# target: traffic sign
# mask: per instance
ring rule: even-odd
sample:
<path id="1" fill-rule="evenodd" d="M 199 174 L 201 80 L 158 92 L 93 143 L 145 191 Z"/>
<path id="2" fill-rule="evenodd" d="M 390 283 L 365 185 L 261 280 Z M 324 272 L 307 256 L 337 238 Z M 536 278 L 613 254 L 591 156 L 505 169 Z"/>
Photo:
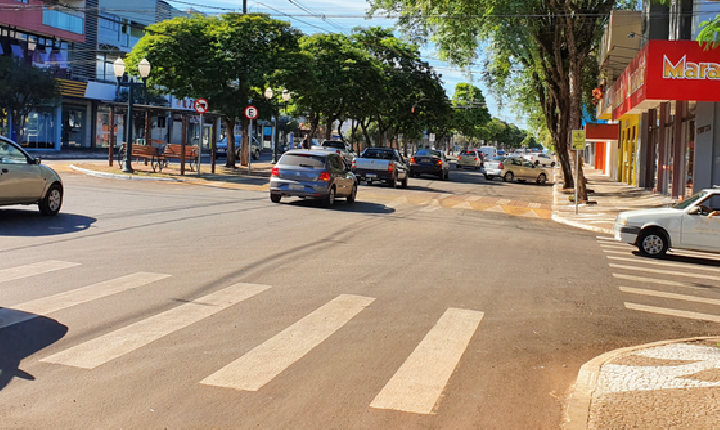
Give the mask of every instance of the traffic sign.
<path id="1" fill-rule="evenodd" d="M 584 150 L 586 145 L 586 134 L 585 130 L 572 130 L 572 150 Z"/>
<path id="2" fill-rule="evenodd" d="M 247 119 L 256 119 L 258 115 L 258 109 L 253 106 L 248 106 L 245 110 L 245 115 Z"/>
<path id="3" fill-rule="evenodd" d="M 208 112 L 209 108 L 209 106 L 207 100 L 203 99 L 196 99 L 194 103 L 194 110 L 199 114 L 203 114 Z"/>
<path id="4" fill-rule="evenodd" d="M 434 142 L 435 140 L 435 133 L 430 133 L 429 136 L 429 141 Z"/>

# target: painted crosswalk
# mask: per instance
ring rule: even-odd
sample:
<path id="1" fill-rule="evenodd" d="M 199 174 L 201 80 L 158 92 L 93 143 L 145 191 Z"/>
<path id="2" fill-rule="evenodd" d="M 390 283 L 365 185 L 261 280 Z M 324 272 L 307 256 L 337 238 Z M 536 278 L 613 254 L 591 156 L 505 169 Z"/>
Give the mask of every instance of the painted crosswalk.
<path id="1" fill-rule="evenodd" d="M 50 260 L 48 261 L 43 261 L 1 270 L 0 271 L 0 283 L 27 278 L 50 272 L 66 269 L 77 266 L 80 266 L 80 263 L 68 262 L 62 261 Z"/>
<path id="2" fill-rule="evenodd" d="M 716 322 L 720 322 L 720 308 L 713 311 L 712 307 L 720 307 L 720 272 L 720 256 L 698 252 L 681 250 L 672 250 L 665 259 L 648 258 L 640 256 L 635 246 L 618 242 L 608 236 L 597 236 L 596 239 L 604 254 L 614 279 L 623 285 L 618 288 L 628 299 L 623 303 L 627 309 L 671 317 Z M 702 306 L 703 312 L 694 310 L 697 306 Z M 667 307 L 668 302 L 673 303 L 674 307 Z"/>

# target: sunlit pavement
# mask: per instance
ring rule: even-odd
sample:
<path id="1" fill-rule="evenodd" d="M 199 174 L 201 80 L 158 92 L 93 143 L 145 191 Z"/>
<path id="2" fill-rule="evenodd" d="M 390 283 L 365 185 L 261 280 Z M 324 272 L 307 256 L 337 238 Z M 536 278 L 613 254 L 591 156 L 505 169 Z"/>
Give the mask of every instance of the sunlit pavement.
<path id="1" fill-rule="evenodd" d="M 563 408 L 582 365 L 609 350 L 661 340 L 720 334 L 716 322 L 703 317 L 718 314 L 711 303 L 680 299 L 687 287 L 669 284 L 643 295 L 634 290 L 652 290 L 644 279 L 667 279 L 680 283 L 694 273 L 710 274 L 704 285 L 718 285 L 709 261 L 686 255 L 675 268 L 608 258 L 640 258 L 613 242 L 537 217 L 511 216 L 502 205 L 536 210 L 552 204 L 551 186 L 487 182 L 474 171 L 452 172 L 450 180 L 412 179 L 407 190 L 362 185 L 355 205 L 340 201 L 333 207 L 290 200 L 273 205 L 265 192 L 172 183 L 120 181 L 64 172 L 65 204 L 58 218 L 42 218 L 34 207 L 0 208 L 0 335 L 0 416 L 2 427 L 83 428 L 227 427 L 376 428 L 400 427 L 489 428 L 557 428 L 564 420 Z M 716 288 L 703 288 L 701 298 L 720 301 Z M 500 206 L 503 212 L 475 210 L 473 203 Z M 683 310 L 703 315 L 689 319 Z"/>

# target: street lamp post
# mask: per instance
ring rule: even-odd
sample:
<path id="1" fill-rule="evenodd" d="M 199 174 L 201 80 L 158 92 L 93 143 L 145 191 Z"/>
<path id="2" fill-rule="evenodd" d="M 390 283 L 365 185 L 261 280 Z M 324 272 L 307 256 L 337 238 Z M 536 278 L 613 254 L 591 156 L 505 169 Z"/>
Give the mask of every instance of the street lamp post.
<path id="1" fill-rule="evenodd" d="M 130 141 L 132 137 L 132 118 L 133 96 L 133 88 L 146 88 L 146 81 L 151 69 L 150 63 L 145 59 L 141 60 L 138 66 L 138 70 L 143 82 L 134 82 L 133 78 L 128 78 L 124 61 L 120 57 L 113 63 L 113 70 L 118 82 L 118 87 L 124 86 L 128 88 L 128 117 L 126 127 L 126 158 L 123 172 L 130 173 L 134 173 L 131 165 L 132 153 L 132 145 Z M 144 131 L 147 135 L 148 130 Z"/>

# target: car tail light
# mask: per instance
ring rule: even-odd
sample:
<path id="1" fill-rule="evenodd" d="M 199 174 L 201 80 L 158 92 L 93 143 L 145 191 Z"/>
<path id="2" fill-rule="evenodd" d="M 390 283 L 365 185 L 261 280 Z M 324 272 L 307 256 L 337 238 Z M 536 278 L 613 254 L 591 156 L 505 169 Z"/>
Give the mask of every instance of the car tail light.
<path id="1" fill-rule="evenodd" d="M 473 160 L 475 161 L 478 161 L 479 159 L 477 157 Z"/>
<path id="2" fill-rule="evenodd" d="M 352 168 L 355 169 L 356 169 L 357 164 L 355 159 L 353 159 L 352 164 Z"/>
<path id="3" fill-rule="evenodd" d="M 341 154 L 341 151 L 340 150 L 336 150 L 337 155 L 338 154 Z"/>
<path id="4" fill-rule="evenodd" d="M 319 181 L 328 181 L 330 180 L 330 176 L 329 172 L 325 171 L 324 171 L 322 172 L 321 172 L 317 179 Z"/>
<path id="5" fill-rule="evenodd" d="M 458 155 L 457 159 L 458 157 L 458 160 L 461 159 L 461 155 Z"/>
<path id="6" fill-rule="evenodd" d="M 279 177 L 279 168 L 277 167 L 273 167 L 271 171 L 271 176 L 274 177 Z"/>
<path id="7" fill-rule="evenodd" d="M 393 162 L 389 162 L 388 165 L 388 170 L 386 171 L 390 172 L 393 172 L 394 168 L 394 166 Z"/>
<path id="8" fill-rule="evenodd" d="M 410 163 L 414 163 L 413 164 L 415 163 L 415 159 L 416 158 L 412 157 L 411 156 Z"/>
<path id="9" fill-rule="evenodd" d="M 438 159 L 437 162 L 438 165 L 442 165 L 442 160 L 440 159 Z"/>
<path id="10" fill-rule="evenodd" d="M 504 167 L 503 163 L 499 163 L 498 166 L 498 167 L 500 170 L 504 169 Z"/>

